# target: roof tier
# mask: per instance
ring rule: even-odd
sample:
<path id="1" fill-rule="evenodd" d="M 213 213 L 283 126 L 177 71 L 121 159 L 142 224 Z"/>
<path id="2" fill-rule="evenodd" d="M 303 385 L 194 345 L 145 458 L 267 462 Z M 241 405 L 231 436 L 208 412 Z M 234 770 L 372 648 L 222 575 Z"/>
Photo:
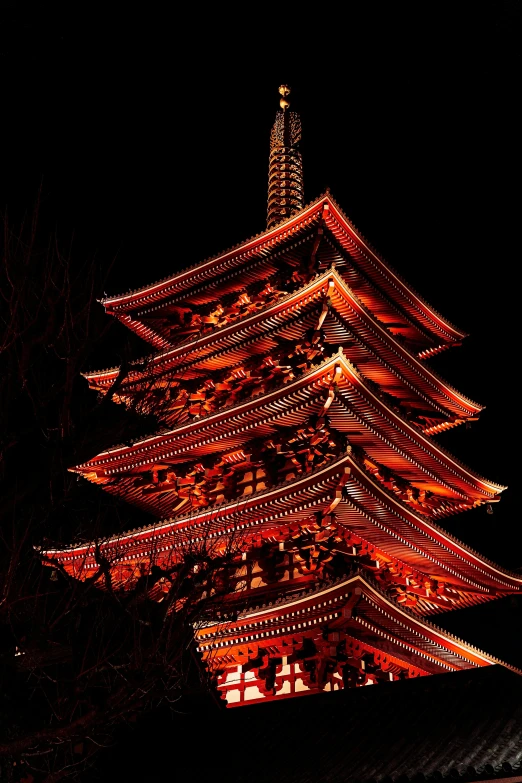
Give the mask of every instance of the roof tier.
<path id="1" fill-rule="evenodd" d="M 208 413 L 183 420 L 173 428 L 128 445 L 115 447 L 101 453 L 75 469 L 90 480 L 101 484 L 109 491 L 161 517 L 172 515 L 178 497 L 167 490 L 144 494 L 147 482 L 137 480 L 147 472 L 175 470 L 176 465 L 186 464 L 189 473 L 195 461 L 237 449 L 250 450 L 248 444 L 257 438 L 267 439 L 308 423 L 311 416 L 327 415 L 332 428 L 347 437 L 351 445 L 360 449 L 375 465 L 376 475 L 380 466 L 411 487 L 412 495 L 429 494 L 432 498 L 427 506 L 417 505 L 421 512 L 439 518 L 485 503 L 496 501 L 504 487 L 481 477 L 462 464 L 398 410 L 361 375 L 346 357 L 342 350 L 318 365 L 291 381 L 285 374 L 276 387 L 264 393 L 256 393 L 236 403 Z M 201 399 L 192 404 L 202 405 Z"/>
<path id="2" fill-rule="evenodd" d="M 519 783 L 522 771 L 522 677 L 502 665 L 491 665 L 432 676 L 408 679 L 399 686 L 379 679 L 379 687 L 349 688 L 333 693 L 324 691 L 309 699 L 277 699 L 267 702 L 261 710 L 255 702 L 238 710 L 217 709 L 213 696 L 188 702 L 179 713 L 175 728 L 177 743 L 190 747 L 202 726 L 211 725 L 198 766 L 199 778 L 230 783 L 244 783 L 246 769 L 250 783 L 308 783 L 328 779 L 333 783 L 418 783 L 423 780 L 449 783 L 479 781 Z M 145 715 L 139 726 L 140 737 L 149 749 L 151 777 L 159 779 L 164 776 L 165 722 L 170 722 L 172 713 L 166 709 L 155 721 Z M 105 778 L 116 776 L 132 780 L 136 758 L 130 753 L 127 758 L 115 754 Z M 269 763 L 253 763 L 253 749 L 269 749 Z M 222 750 L 230 746 L 230 737 L 234 737 L 234 761 Z"/>
<path id="3" fill-rule="evenodd" d="M 174 518 L 102 541 L 58 550 L 46 549 L 45 558 L 59 562 L 77 578 L 89 578 L 99 573 L 99 555 L 112 564 L 117 584 L 134 579 L 136 569 L 141 573 L 153 564 L 164 567 L 183 555 L 187 547 L 206 545 L 214 539 L 227 547 L 233 540 L 242 552 L 247 544 L 242 540 L 260 533 L 282 543 L 295 537 L 295 526 L 309 527 L 313 516 L 335 514 L 335 534 L 356 550 L 351 553 L 369 556 L 375 569 L 389 571 L 393 577 L 381 576 L 394 589 L 400 583 L 408 585 L 403 566 L 450 586 L 460 597 L 453 596 L 454 601 L 472 603 L 490 599 L 498 595 L 521 590 L 522 576 L 505 571 L 474 552 L 446 533 L 424 514 L 415 509 L 377 478 L 364 460 L 350 450 L 297 477 L 291 460 L 282 462 L 281 475 L 288 477 L 282 483 L 270 486 L 266 472 L 258 464 L 239 463 L 236 487 L 244 492 L 231 501 L 219 495 L 222 489 L 215 489 L 215 503 L 193 508 L 187 514 L 182 511 Z M 454 606 L 452 596 L 443 591 L 435 596 L 438 585 L 433 585 L 434 596 L 425 591 L 426 603 L 421 600 L 419 611 L 437 611 Z M 236 460 L 244 458 L 244 452 L 232 455 Z M 327 438 L 327 447 L 333 451 L 335 445 Z M 421 584 L 418 598 L 423 596 Z"/>
<path id="4" fill-rule="evenodd" d="M 91 386 L 103 392 L 117 384 L 119 398 L 136 400 L 148 394 L 152 406 L 170 423 L 168 406 L 162 406 L 162 391 L 172 398 L 172 388 L 182 380 L 205 379 L 208 374 L 224 373 L 246 362 L 252 364 L 254 357 L 279 356 L 288 362 L 292 348 L 297 346 L 302 355 L 302 340 L 311 340 L 323 352 L 329 347 L 341 346 L 349 359 L 367 379 L 396 400 L 412 419 L 416 418 L 425 430 L 435 432 L 477 417 L 482 407 L 457 391 L 416 357 L 371 314 L 349 287 L 335 268 L 319 274 L 297 290 L 229 325 L 211 331 L 202 337 L 187 340 L 180 346 L 158 353 L 131 366 L 127 375 L 121 379 L 119 368 L 85 374 Z"/>
<path id="5" fill-rule="evenodd" d="M 198 648 L 208 668 L 217 675 L 219 687 L 229 706 L 367 685 L 495 664 L 497 660 L 397 605 L 363 574 L 356 573 L 304 593 L 242 611 L 234 621 L 203 624 L 196 630 Z"/>
<path id="6" fill-rule="evenodd" d="M 125 294 L 103 299 L 106 310 L 157 348 L 164 349 L 177 337 L 172 328 L 174 314 L 185 307 L 196 307 L 213 302 L 219 303 L 223 297 L 280 272 L 283 267 L 305 270 L 313 273 L 335 262 L 352 289 L 369 310 L 392 332 L 400 336 L 425 357 L 451 345 L 459 344 L 465 335 L 440 315 L 391 269 L 350 222 L 329 194 L 325 194 L 289 219 L 226 252 L 159 282 Z"/>

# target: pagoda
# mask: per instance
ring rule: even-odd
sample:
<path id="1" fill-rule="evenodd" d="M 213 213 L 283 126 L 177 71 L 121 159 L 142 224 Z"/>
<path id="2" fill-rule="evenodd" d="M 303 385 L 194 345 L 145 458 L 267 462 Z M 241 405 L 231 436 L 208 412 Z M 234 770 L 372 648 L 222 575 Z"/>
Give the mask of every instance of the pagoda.
<path id="1" fill-rule="evenodd" d="M 74 577 L 85 581 L 98 573 L 100 553 L 109 565 L 113 589 L 127 590 L 156 568 L 148 596 L 161 602 L 169 591 L 168 569 L 203 547 L 223 556 L 223 567 L 200 596 L 208 610 L 194 628 L 195 644 L 222 697 L 233 706 L 502 663 L 435 625 L 432 616 L 520 592 L 522 576 L 499 567 L 445 531 L 445 519 L 498 501 L 505 487 L 483 478 L 446 450 L 436 439 L 441 432 L 477 420 L 482 407 L 460 393 L 428 365 L 432 356 L 460 344 L 466 335 L 437 312 L 395 272 L 352 224 L 329 192 L 304 205 L 300 115 L 290 109 L 288 86 L 280 86 L 280 105 L 270 137 L 267 229 L 227 251 L 141 289 L 103 299 L 105 311 L 152 345 L 153 353 L 133 363 L 124 375 L 118 367 L 84 374 L 91 388 L 131 408 L 156 415 L 162 427 L 153 435 L 110 448 L 74 468 L 79 475 L 157 518 L 154 523 L 100 541 L 44 550 L 45 562 L 58 564 Z"/>

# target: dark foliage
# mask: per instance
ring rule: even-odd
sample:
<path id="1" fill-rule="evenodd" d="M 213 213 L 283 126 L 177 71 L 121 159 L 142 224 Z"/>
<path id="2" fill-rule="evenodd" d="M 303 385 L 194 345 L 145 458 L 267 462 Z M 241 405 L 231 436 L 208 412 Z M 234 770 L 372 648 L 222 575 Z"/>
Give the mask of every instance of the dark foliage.
<path id="1" fill-rule="evenodd" d="M 84 481 L 79 481 L 69 468 L 107 446 L 152 430 L 155 422 L 111 402 L 111 392 L 100 400 L 80 375 L 90 357 L 103 348 L 112 325 L 96 300 L 104 290 L 99 266 L 94 259 L 83 264 L 53 236 L 43 243 L 37 229 L 38 210 L 16 231 L 3 219 L 3 251 L 0 286 L 2 297 L 2 336 L 0 360 L 1 505 L 0 602 L 0 757 L 5 780 L 57 780 L 80 775 L 100 747 L 110 742 L 114 727 L 162 701 L 174 702 L 201 676 L 190 655 L 190 629 L 202 607 L 199 598 L 216 564 L 204 545 L 167 574 L 151 572 L 128 594 L 113 589 L 102 557 L 96 575 L 86 583 L 71 579 L 63 569 L 42 564 L 39 551 L 47 543 L 96 539 L 138 525 L 138 516 Z M 161 604 L 148 598 L 147 591 L 161 574 L 169 579 L 170 590 Z M 129 348 L 120 359 L 124 373 Z M 139 525 L 148 522 L 140 511 Z"/>

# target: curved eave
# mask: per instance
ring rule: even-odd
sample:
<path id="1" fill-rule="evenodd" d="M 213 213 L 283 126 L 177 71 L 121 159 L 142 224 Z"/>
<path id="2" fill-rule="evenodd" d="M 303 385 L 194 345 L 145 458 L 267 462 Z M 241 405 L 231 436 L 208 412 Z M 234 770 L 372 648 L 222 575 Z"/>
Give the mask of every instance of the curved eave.
<path id="1" fill-rule="evenodd" d="M 342 246 L 356 258 L 361 267 L 379 289 L 385 291 L 392 300 L 431 333 L 446 342 L 452 343 L 462 341 L 467 335 L 438 313 L 392 269 L 387 265 L 345 215 L 333 198 L 325 200 L 325 222 Z"/>
<path id="2" fill-rule="evenodd" d="M 221 351 L 229 353 L 245 342 L 282 326 L 289 316 L 295 316 L 303 306 L 327 296 L 334 300 L 336 311 L 375 352 L 374 366 L 386 363 L 397 375 L 404 376 L 420 396 L 428 400 L 432 399 L 451 414 L 465 417 L 476 416 L 483 408 L 454 389 L 412 354 L 379 323 L 373 317 L 346 284 L 334 268 L 319 275 L 306 285 L 253 315 L 172 349 L 157 354 L 140 362 L 147 362 L 147 370 L 129 374 L 127 386 L 137 383 L 146 376 L 164 373 Z M 118 377 L 119 367 L 101 371 L 95 371 L 83 374 L 92 387 L 107 388 Z"/>
<path id="3" fill-rule="evenodd" d="M 228 534 L 246 534 L 258 526 L 271 527 L 285 526 L 307 518 L 316 510 L 335 509 L 336 518 L 350 530 L 368 540 L 385 552 L 425 572 L 452 576 L 452 582 L 480 590 L 486 587 L 511 592 L 520 590 L 522 577 L 505 571 L 487 560 L 448 534 L 428 519 L 416 513 L 366 473 L 349 452 L 343 457 L 299 478 L 256 493 L 204 508 L 108 539 L 99 546 L 110 554 L 109 559 L 144 555 L 153 549 L 158 552 L 184 546 L 189 539 L 192 543 Z M 96 568 L 94 544 L 87 544 L 62 550 L 46 550 L 44 556 L 48 559 L 55 557 L 61 561 L 85 561 L 85 568 Z"/>
<path id="4" fill-rule="evenodd" d="M 319 222 L 322 216 L 323 198 L 319 198 L 291 218 L 269 230 L 262 232 L 224 252 L 155 283 L 121 295 L 105 298 L 101 300 L 107 311 L 118 317 L 122 313 L 149 305 L 188 291 L 199 285 L 205 283 L 256 256 L 263 256 L 271 252 L 296 234 Z"/>
<path id="5" fill-rule="evenodd" d="M 338 311 L 349 323 L 354 320 L 352 313 L 358 317 L 364 337 L 375 349 L 377 357 L 385 356 L 390 366 L 394 367 L 424 394 L 434 398 L 439 405 L 455 413 L 459 412 L 465 416 L 474 416 L 482 410 L 482 406 L 466 397 L 452 387 L 411 353 L 378 322 L 371 315 L 337 273 L 333 269 L 329 275 L 335 282 L 333 289 L 339 297 Z M 369 330 L 374 334 L 371 338 Z"/>
<path id="6" fill-rule="evenodd" d="M 251 430 L 258 424 L 272 420 L 276 422 L 293 411 L 313 403 L 317 394 L 322 394 L 324 403 L 325 385 L 332 380 L 337 359 L 333 357 L 291 383 L 280 387 L 267 394 L 250 399 L 195 420 L 188 421 L 160 434 L 141 439 L 130 445 L 121 445 L 102 452 L 90 460 L 74 468 L 76 472 L 89 473 L 95 470 L 106 469 L 114 473 L 142 464 L 184 455 L 185 460 L 191 459 L 195 446 L 202 445 L 205 449 L 211 441 L 221 442 L 228 437 L 233 437 L 238 433 L 244 433 L 241 442 L 251 437 Z"/>
<path id="7" fill-rule="evenodd" d="M 102 302 L 108 313 L 119 317 L 133 310 L 153 304 L 191 289 L 195 286 L 207 282 L 257 255 L 263 255 L 274 250 L 291 237 L 308 229 L 312 225 L 321 222 L 332 232 L 338 242 L 360 266 L 377 287 L 381 290 L 402 310 L 440 341 L 450 344 L 460 341 L 467 335 L 445 319 L 428 304 L 395 272 L 386 264 L 344 214 L 330 195 L 326 194 L 320 197 L 291 218 L 269 230 L 257 235 L 227 251 L 156 283 L 122 295 L 104 298 Z M 136 331 L 149 328 L 132 319 L 126 324 Z M 163 341 L 152 329 L 149 334 L 141 336 L 152 341 Z"/>
<path id="8" fill-rule="evenodd" d="M 107 314 L 116 316 L 122 324 L 138 335 L 138 336 L 151 345 L 157 350 L 163 351 L 168 350 L 172 347 L 172 342 L 166 338 L 153 328 L 145 323 L 141 320 L 133 317 L 127 313 L 119 314 L 107 310 Z"/>
<path id="9" fill-rule="evenodd" d="M 305 633 L 312 625 L 309 620 L 315 613 L 328 612 L 328 625 L 333 628 L 339 622 L 346 624 L 348 633 L 355 632 L 358 637 L 367 634 L 380 637 L 389 644 L 401 646 L 403 658 L 405 646 L 410 652 L 419 653 L 431 663 L 444 668 L 455 669 L 493 665 L 502 665 L 521 673 L 509 665 L 439 628 L 425 619 L 400 606 L 362 575 L 358 573 L 327 586 L 284 600 L 279 603 L 244 611 L 233 624 L 209 624 L 197 629 L 196 636 L 201 652 L 210 651 L 217 641 L 221 648 L 258 640 L 266 644 L 267 637 L 272 637 L 272 643 L 277 645 L 277 638 L 290 632 L 294 634 Z M 357 613 L 349 612 L 343 614 L 343 607 L 356 596 Z"/>
<path id="10" fill-rule="evenodd" d="M 421 571 L 436 572 L 441 576 L 450 573 L 454 579 L 461 580 L 480 590 L 486 586 L 506 591 L 519 591 L 522 587 L 522 576 L 508 572 L 483 557 L 446 532 L 427 517 L 417 513 L 371 477 L 353 460 L 350 465 L 350 474 L 345 481 L 343 498 L 336 509 L 336 517 L 351 530 L 369 540 L 388 554 L 406 562 L 415 564 Z"/>
<path id="11" fill-rule="evenodd" d="M 431 333 L 444 342 L 460 342 L 466 335 L 438 313 L 428 304 L 393 271 L 373 249 L 359 231 L 355 228 L 330 195 L 321 196 L 291 218 L 269 230 L 261 233 L 227 251 L 153 284 L 118 296 L 108 297 L 101 301 L 108 312 L 118 317 L 125 312 L 157 302 L 210 280 L 253 256 L 270 252 L 294 234 L 321 220 L 332 232 L 341 245 L 360 265 L 377 286 L 387 294 L 389 298 Z"/>
<path id="12" fill-rule="evenodd" d="M 379 460 L 400 473 L 406 464 L 409 473 L 416 473 L 418 480 L 428 480 L 447 486 L 449 494 L 464 499 L 473 498 L 473 502 L 488 502 L 506 488 L 477 475 L 392 409 L 366 385 L 364 379 L 340 352 L 291 383 L 254 398 L 193 421 L 181 424 L 169 431 L 143 439 L 129 446 L 119 446 L 101 453 L 75 469 L 94 480 L 93 472 L 102 470 L 107 477 L 114 476 L 129 469 L 170 459 L 176 461 L 194 459 L 202 455 L 194 449 L 201 448 L 217 451 L 241 446 L 247 439 L 259 435 L 253 428 L 260 428 L 270 422 L 280 423 L 287 426 L 301 422 L 300 409 L 309 410 L 335 379 L 340 391 L 339 402 L 344 402 L 348 411 L 338 411 L 336 400 L 330 410 L 333 426 L 351 436 L 350 428 L 364 427 L 368 436 L 373 439 L 378 450 L 386 449 L 390 454 Z M 125 492 L 127 498 L 134 502 L 140 501 L 128 487 Z M 348 423 L 354 416 L 355 424 Z"/>
<path id="13" fill-rule="evenodd" d="M 312 509 L 328 501 L 332 502 L 335 498 L 338 485 L 345 479 L 344 467 L 352 461 L 348 454 L 341 458 L 292 482 L 285 482 L 269 489 L 180 515 L 174 519 L 169 519 L 107 539 L 102 546 L 109 549 L 117 549 L 128 546 L 138 547 L 165 537 L 171 539 L 181 534 L 180 547 L 189 537 L 192 542 L 221 536 L 225 532 L 247 531 L 261 525 L 272 524 L 275 519 L 282 520 L 278 524 L 285 524 L 309 517 Z M 87 544 L 43 551 L 43 556 L 48 559 L 69 554 L 75 558 L 94 558 L 94 544 Z"/>
<path id="14" fill-rule="evenodd" d="M 473 472 L 446 450 L 393 410 L 370 389 L 365 386 L 363 378 L 351 367 L 344 367 L 344 377 L 349 379 L 349 383 L 341 392 L 341 397 L 345 402 L 348 409 L 358 410 L 361 419 L 368 416 L 376 436 L 382 435 L 384 440 L 388 439 L 389 446 L 403 453 L 405 457 L 417 462 L 419 466 L 428 464 L 433 475 L 437 475 L 450 486 L 458 486 L 462 492 L 475 498 L 482 497 L 484 501 L 493 499 L 498 493 L 504 491 L 506 487 L 490 481 Z M 352 391 L 356 390 L 360 395 L 359 400 L 355 402 Z M 371 405 L 372 412 L 369 417 L 365 409 L 367 405 Z M 331 420 L 334 425 L 342 427 L 342 421 Z"/>

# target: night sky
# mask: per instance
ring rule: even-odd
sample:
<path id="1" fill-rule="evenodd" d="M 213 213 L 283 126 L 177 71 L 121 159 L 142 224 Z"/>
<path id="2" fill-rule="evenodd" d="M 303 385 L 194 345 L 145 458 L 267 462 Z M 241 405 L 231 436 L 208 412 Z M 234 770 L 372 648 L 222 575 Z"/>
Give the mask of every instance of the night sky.
<path id="1" fill-rule="evenodd" d="M 305 199 L 310 202 L 329 187 L 334 198 L 374 247 L 431 305 L 470 335 L 463 344 L 432 364 L 458 390 L 486 407 L 479 422 L 439 438 L 457 457 L 485 477 L 509 486 L 491 517 L 481 508 L 447 524 L 462 540 L 507 567 L 522 569 L 519 499 L 520 387 L 519 373 L 520 155 L 520 2 L 509 2 L 415 3 L 348 3 L 315 8 L 307 18 L 266 5 L 233 11 L 221 6 L 176 17 L 164 10 L 93 11 L 91 5 L 74 4 L 74 12 L 30 9 L 22 3 L 4 5 L 0 26 L 2 85 L 0 204 L 14 223 L 31 210 L 41 186 L 43 229 L 73 243 L 74 258 L 94 257 L 110 271 L 105 293 L 114 294 L 147 284 L 243 241 L 265 229 L 269 135 L 278 104 L 278 84 L 292 86 L 291 104 L 302 116 Z M 495 653 L 520 658 L 521 604 L 506 600 L 444 620 L 448 628 Z M 90 360 L 89 368 L 100 368 L 117 362 L 118 346 L 111 344 Z"/>

